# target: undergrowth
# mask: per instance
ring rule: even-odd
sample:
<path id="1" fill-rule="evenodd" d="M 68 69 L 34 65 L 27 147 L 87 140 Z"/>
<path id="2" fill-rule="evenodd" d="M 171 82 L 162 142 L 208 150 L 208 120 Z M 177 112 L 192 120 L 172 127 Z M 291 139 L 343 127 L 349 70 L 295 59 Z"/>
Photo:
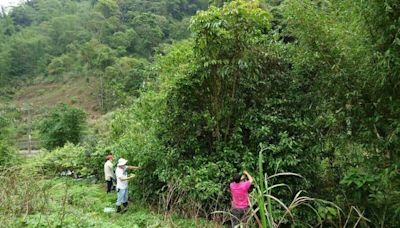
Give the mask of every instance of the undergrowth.
<path id="1" fill-rule="evenodd" d="M 0 177 L 4 187 L 0 188 L 0 220 L 2 221 L 0 227 L 112 227 L 213 227 L 217 227 L 216 225 L 200 219 L 188 219 L 180 218 L 173 214 L 167 216 L 159 214 L 143 206 L 142 202 L 132 200 L 127 212 L 123 214 L 112 213 L 105 213 L 103 210 L 108 207 L 115 208 L 116 193 L 106 194 L 103 184 L 97 184 L 85 179 L 74 179 L 69 177 L 46 179 L 42 175 L 35 174 L 33 167 L 28 165 L 27 167 L 13 167 L 1 170 Z"/>

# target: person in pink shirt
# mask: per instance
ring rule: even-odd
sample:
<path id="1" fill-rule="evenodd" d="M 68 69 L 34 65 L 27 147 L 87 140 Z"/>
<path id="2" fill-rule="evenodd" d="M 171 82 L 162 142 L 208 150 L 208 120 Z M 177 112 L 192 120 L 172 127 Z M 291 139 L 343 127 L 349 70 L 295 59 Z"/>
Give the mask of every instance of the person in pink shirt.
<path id="1" fill-rule="evenodd" d="M 233 216 L 232 217 L 232 227 L 234 227 L 238 225 L 245 216 L 246 215 L 250 205 L 249 196 L 248 192 L 252 184 L 253 180 L 252 176 L 246 171 L 245 172 L 244 170 L 243 175 L 239 173 L 234 176 L 233 181 L 229 186 L 231 194 L 232 199 L 231 204 L 232 204 L 232 208 L 231 212 Z M 247 178 L 249 180 L 246 180 L 246 176 Z"/>

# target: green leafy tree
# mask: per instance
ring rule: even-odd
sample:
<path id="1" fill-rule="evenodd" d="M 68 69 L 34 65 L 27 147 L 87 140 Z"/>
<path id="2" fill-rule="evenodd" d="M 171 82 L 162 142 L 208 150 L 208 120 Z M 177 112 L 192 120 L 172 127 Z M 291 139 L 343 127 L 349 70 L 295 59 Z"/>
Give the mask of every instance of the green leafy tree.
<path id="1" fill-rule="evenodd" d="M 66 16 L 55 17 L 50 20 L 48 25 L 43 29 L 48 35 L 51 39 L 53 43 L 52 45 L 52 54 L 57 56 L 63 53 L 66 53 L 69 45 L 74 44 L 81 44 L 86 42 L 90 39 L 90 35 L 85 29 L 80 18 L 76 15 L 64 15 Z"/>
<path id="2" fill-rule="evenodd" d="M 40 72 L 43 72 L 43 70 L 46 66 L 48 59 L 48 49 L 49 37 L 38 34 L 34 31 L 25 30 L 26 32 L 14 35 L 10 45 L 11 46 L 9 54 L 11 60 L 10 71 L 9 75 L 16 76 L 33 75 Z"/>
<path id="3" fill-rule="evenodd" d="M 81 110 L 77 108 L 71 107 L 65 104 L 61 104 L 51 110 L 47 117 L 40 123 L 39 130 L 42 138 L 44 142 L 44 147 L 48 149 L 53 149 L 57 147 L 62 147 L 65 143 L 70 142 L 75 144 L 79 143 L 82 136 L 83 136 L 86 123 L 86 117 L 85 113 Z"/>
<path id="4" fill-rule="evenodd" d="M 108 107 L 116 107 L 122 104 L 130 104 L 132 101 L 132 99 L 138 97 L 140 93 L 140 89 L 143 87 L 145 82 L 148 81 L 151 76 L 151 71 L 149 66 L 149 62 L 144 59 L 138 59 L 126 57 L 122 57 L 117 59 L 115 63 L 105 69 L 105 76 L 106 98 L 106 102 Z"/>
<path id="5" fill-rule="evenodd" d="M 135 53 L 135 47 L 137 42 L 138 36 L 138 35 L 135 30 L 131 29 L 128 29 L 124 31 L 119 31 L 110 36 L 108 42 L 109 46 L 119 51 L 119 55 L 124 55 L 128 53 Z"/>
<path id="6" fill-rule="evenodd" d="M 34 21 L 34 17 L 35 11 L 30 4 L 24 4 L 15 8 L 11 11 L 10 15 L 16 25 L 21 26 L 29 26 Z"/>
<path id="7" fill-rule="evenodd" d="M 67 55 L 65 54 L 58 57 L 54 58 L 53 58 L 47 68 L 47 71 L 49 75 L 62 75 L 62 73 L 67 72 L 71 72 L 74 63 L 74 59 L 72 55 Z"/>
<path id="8" fill-rule="evenodd" d="M 396 191 L 400 183 L 396 180 L 399 176 L 395 174 L 399 163 L 397 134 L 398 124 L 397 118 L 399 97 L 396 81 L 399 55 L 397 42 L 399 27 L 399 4 L 395 1 L 387 1 L 383 4 L 377 1 L 328 1 L 324 2 L 308 1 L 292 1 L 284 3 L 283 17 L 286 19 L 284 33 L 285 37 L 291 37 L 294 42 L 288 45 L 294 75 L 304 82 L 302 86 L 310 95 L 303 100 L 312 110 L 306 112 L 312 121 L 306 124 L 314 127 L 314 142 L 309 145 L 324 159 L 323 176 L 318 178 L 323 183 L 319 193 L 329 197 L 334 192 L 340 203 L 357 205 L 365 211 L 365 215 L 381 226 L 396 227 L 399 214 L 396 209 L 399 195 Z M 376 15 L 381 15 L 378 20 L 372 20 Z"/>
<path id="9" fill-rule="evenodd" d="M 134 29 L 138 35 L 138 40 L 136 43 L 136 51 L 141 54 L 148 57 L 154 53 L 154 48 L 158 46 L 166 36 L 166 31 L 165 29 L 168 23 L 165 17 L 159 16 L 149 13 L 140 13 L 142 14 L 135 15 L 131 23 Z M 163 30 L 164 27 L 164 32 Z"/>
<path id="10" fill-rule="evenodd" d="M 101 72 L 107 67 L 113 64 L 115 60 L 115 54 L 116 56 L 115 50 L 112 49 L 108 46 L 102 43 L 98 40 L 97 39 L 93 39 L 88 42 L 82 45 L 81 48 L 80 53 L 82 60 L 86 63 L 88 68 L 94 70 L 100 70 Z"/>
<path id="11" fill-rule="evenodd" d="M 118 5 L 116 1 L 108 0 L 99 0 L 96 5 L 96 9 L 101 12 L 104 17 L 107 18 L 112 17 L 110 16 L 115 16 L 119 14 L 119 9 Z"/>
<path id="12" fill-rule="evenodd" d="M 0 81 L 2 85 L 6 85 L 6 82 L 8 82 L 10 78 L 8 76 L 10 72 L 11 59 L 10 56 L 10 50 L 8 46 L 4 45 L 0 45 L 1 50 L 0 53 Z"/>

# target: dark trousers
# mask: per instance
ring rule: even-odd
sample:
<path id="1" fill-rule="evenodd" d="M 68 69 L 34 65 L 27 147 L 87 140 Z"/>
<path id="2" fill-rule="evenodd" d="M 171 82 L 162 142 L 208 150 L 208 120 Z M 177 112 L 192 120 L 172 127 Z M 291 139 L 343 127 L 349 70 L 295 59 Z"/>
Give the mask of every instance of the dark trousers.
<path id="1" fill-rule="evenodd" d="M 112 180 L 108 180 L 106 181 L 107 185 L 107 193 L 111 192 L 113 188 L 113 180 L 111 179 Z"/>
<path id="2" fill-rule="evenodd" d="M 232 226 L 233 228 L 238 225 L 239 225 L 242 220 L 246 218 L 247 214 L 249 208 L 234 208 L 231 210 L 232 218 Z"/>

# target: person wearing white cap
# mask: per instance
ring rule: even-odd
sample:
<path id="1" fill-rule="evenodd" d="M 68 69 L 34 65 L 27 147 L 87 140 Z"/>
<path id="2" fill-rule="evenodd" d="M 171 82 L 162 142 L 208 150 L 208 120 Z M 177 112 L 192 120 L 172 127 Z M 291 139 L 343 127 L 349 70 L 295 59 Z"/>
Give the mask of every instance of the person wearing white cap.
<path id="1" fill-rule="evenodd" d="M 126 165 L 128 161 L 124 158 L 120 158 L 118 161 L 117 167 L 115 172 L 117 181 L 117 186 L 116 184 L 117 192 L 117 200 L 116 204 L 117 208 L 117 213 L 121 213 L 121 205 L 125 206 L 124 207 L 124 211 L 128 210 L 127 209 L 128 203 L 128 180 L 134 177 L 134 175 L 128 177 L 127 173 L 127 169 L 138 169 L 141 167 L 135 166 L 130 166 Z"/>

